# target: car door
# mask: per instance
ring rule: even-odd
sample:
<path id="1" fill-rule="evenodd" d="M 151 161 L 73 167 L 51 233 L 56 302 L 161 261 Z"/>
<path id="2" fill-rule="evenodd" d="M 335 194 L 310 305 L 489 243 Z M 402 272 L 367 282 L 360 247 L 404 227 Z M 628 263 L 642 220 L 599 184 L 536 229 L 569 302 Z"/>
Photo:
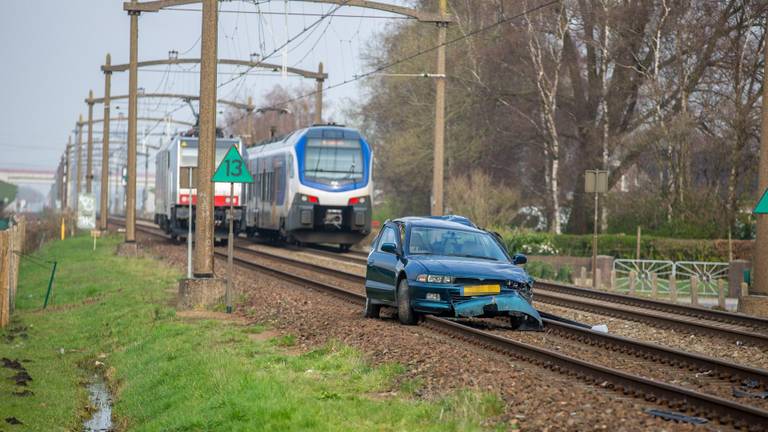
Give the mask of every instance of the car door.
<path id="1" fill-rule="evenodd" d="M 384 244 L 389 243 L 397 244 L 399 248 L 397 231 L 395 225 L 387 224 L 383 229 L 381 234 L 375 247 L 369 255 L 367 262 L 366 282 L 366 293 L 372 298 L 388 304 L 394 304 L 395 269 L 397 264 L 397 255 L 392 253 L 386 252 L 381 249 Z"/>

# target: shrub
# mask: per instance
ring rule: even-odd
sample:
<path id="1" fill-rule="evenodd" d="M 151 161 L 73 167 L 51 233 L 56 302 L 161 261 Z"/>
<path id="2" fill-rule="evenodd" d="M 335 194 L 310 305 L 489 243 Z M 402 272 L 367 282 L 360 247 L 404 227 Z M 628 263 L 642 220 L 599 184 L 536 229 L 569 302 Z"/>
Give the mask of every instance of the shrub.
<path id="1" fill-rule="evenodd" d="M 480 170 L 474 170 L 470 174 L 451 177 L 446 183 L 446 200 L 447 212 L 469 217 L 478 226 L 485 227 L 510 223 L 516 213 L 515 209 L 518 207 L 519 193 L 501 182 L 495 181 L 487 174 Z"/>

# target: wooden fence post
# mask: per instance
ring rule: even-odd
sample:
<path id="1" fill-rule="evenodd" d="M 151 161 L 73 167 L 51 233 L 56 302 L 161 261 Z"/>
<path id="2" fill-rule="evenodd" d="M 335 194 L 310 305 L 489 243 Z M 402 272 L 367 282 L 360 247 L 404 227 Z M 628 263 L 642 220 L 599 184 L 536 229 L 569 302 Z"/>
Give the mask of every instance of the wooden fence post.
<path id="1" fill-rule="evenodd" d="M 651 273 L 651 295 L 654 299 L 658 298 L 658 277 L 657 273 L 653 272 L 655 273 Z"/>
<path id="2" fill-rule="evenodd" d="M 673 272 L 673 274 L 671 274 L 668 283 L 669 281 L 669 297 L 670 301 L 675 302 L 677 302 L 677 296 L 676 277 Z"/>
<path id="3" fill-rule="evenodd" d="M 691 304 L 697 306 L 699 305 L 698 298 L 698 290 L 699 280 L 698 276 L 691 276 L 690 281 L 690 286 Z"/>
<path id="4" fill-rule="evenodd" d="M 14 225 L 6 231 L 9 233 L 8 238 L 8 261 L 9 265 L 8 282 L 8 311 L 9 315 L 13 313 L 14 309 L 15 290 L 16 284 L 18 265 L 18 258 L 15 252 L 18 243 L 17 239 L 19 230 L 18 225 Z"/>
<path id="5" fill-rule="evenodd" d="M 634 270 L 629 272 L 629 282 L 628 294 L 632 296 L 636 295 L 635 294 L 637 277 L 637 273 Z"/>
<path id="6" fill-rule="evenodd" d="M 580 270 L 580 283 L 577 285 L 583 286 L 587 286 L 586 275 L 586 267 L 581 267 Z"/>
<path id="7" fill-rule="evenodd" d="M 609 282 L 610 284 L 608 288 L 609 291 L 615 291 L 616 289 L 616 272 L 615 270 L 611 270 L 610 275 L 610 280 Z"/>
<path id="8" fill-rule="evenodd" d="M 8 242 L 9 233 L 7 229 L 6 231 L 0 231 L 0 328 L 4 328 L 9 323 L 9 288 L 8 284 L 9 278 Z"/>
<path id="9" fill-rule="evenodd" d="M 718 293 L 718 305 L 721 309 L 725 310 L 726 308 L 726 296 L 725 292 L 726 288 L 725 281 L 724 279 L 717 279 Z"/>

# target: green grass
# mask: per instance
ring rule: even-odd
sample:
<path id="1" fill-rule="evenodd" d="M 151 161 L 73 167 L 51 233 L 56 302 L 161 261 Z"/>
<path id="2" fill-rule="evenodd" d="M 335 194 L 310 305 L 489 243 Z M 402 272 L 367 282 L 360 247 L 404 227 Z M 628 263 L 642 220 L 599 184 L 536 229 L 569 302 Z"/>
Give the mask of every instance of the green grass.
<path id="1" fill-rule="evenodd" d="M 97 251 L 92 253 L 90 237 L 82 237 L 49 244 L 35 259 L 59 261 L 53 305 L 45 312 L 41 310 L 50 269 L 23 260 L 17 307 L 12 325 L 0 335 L 0 356 L 22 359 L 33 380 L 27 388 L 35 393 L 27 398 L 10 395 L 16 388 L 7 378 L 15 372 L 0 368 L 0 412 L 2 418 L 14 416 L 26 424 L 16 429 L 42 431 L 79 430 L 86 414 L 87 394 L 84 385 L 96 370 L 94 364 L 97 359 L 106 364 L 100 369 L 106 376 L 115 397 L 114 417 L 120 430 L 158 431 L 257 430 L 278 431 L 301 430 L 480 430 L 494 421 L 503 411 L 503 404 L 496 396 L 464 390 L 433 401 L 419 400 L 412 396 L 418 388 L 418 380 L 403 380 L 403 367 L 395 364 L 372 367 L 357 350 L 335 342 L 301 355 L 289 352 L 296 338 L 289 334 L 265 340 L 252 336 L 267 330 L 263 325 L 247 326 L 210 320 L 187 320 L 177 317 L 170 303 L 179 273 L 154 260 L 117 258 L 112 253 L 119 240 L 111 237 L 100 241 Z"/>

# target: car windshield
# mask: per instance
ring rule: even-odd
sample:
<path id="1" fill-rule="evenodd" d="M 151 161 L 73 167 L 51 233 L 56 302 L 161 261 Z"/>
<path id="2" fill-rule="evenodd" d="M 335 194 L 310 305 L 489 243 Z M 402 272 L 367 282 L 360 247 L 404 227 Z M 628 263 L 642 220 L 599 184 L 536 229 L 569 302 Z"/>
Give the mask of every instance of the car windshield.
<path id="1" fill-rule="evenodd" d="M 496 241 L 488 233 L 467 231 L 455 229 L 416 226 L 411 228 L 408 250 L 409 255 L 432 255 L 451 256 L 482 259 L 498 261 L 506 261 L 507 257 Z"/>

